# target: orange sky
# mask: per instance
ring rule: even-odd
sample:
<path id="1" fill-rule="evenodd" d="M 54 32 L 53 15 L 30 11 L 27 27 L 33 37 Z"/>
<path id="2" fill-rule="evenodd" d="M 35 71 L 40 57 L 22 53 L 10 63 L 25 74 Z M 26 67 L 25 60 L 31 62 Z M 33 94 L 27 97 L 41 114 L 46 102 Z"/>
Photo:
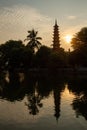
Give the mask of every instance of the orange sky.
<path id="1" fill-rule="evenodd" d="M 42 44 L 49 46 L 52 44 L 53 39 L 53 26 L 55 22 L 55 20 L 56 18 L 59 26 L 61 46 L 67 50 L 70 48 L 70 44 L 67 44 L 64 38 L 67 35 L 73 35 L 77 32 L 83 27 L 86 27 L 87 23 L 87 9 L 86 4 L 87 6 L 87 0 L 43 0 L 31 0 L 8 0 L 9 1 L 4 0 L 2 1 L 0 1 L 0 43 L 3 43 L 8 40 L 13 39 L 13 40 L 15 39 L 19 40 L 19 39 L 23 40 L 25 39 L 27 35 L 27 31 L 32 29 L 33 28 L 39 32 L 38 35 L 42 37 Z M 79 7 L 78 5 L 79 2 Z"/>

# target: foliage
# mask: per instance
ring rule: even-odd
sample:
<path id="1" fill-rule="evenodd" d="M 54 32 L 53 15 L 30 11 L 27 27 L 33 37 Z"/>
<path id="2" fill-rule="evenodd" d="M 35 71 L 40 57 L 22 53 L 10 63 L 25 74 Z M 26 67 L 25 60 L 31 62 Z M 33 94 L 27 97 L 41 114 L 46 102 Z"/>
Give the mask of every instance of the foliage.
<path id="1" fill-rule="evenodd" d="M 50 58 L 49 67 L 50 67 L 54 69 L 58 69 L 64 67 L 66 67 L 66 63 L 67 59 L 66 61 L 66 55 L 63 49 L 61 47 L 60 50 L 57 52 L 52 51 L 51 56 L 50 54 Z"/>
<path id="2" fill-rule="evenodd" d="M 27 47 L 30 47 L 33 51 L 34 53 L 36 48 L 38 51 L 39 47 L 40 49 L 41 43 L 38 41 L 43 39 L 41 37 L 37 37 L 38 31 L 35 31 L 33 28 L 32 30 L 27 32 L 29 33 L 26 39 L 25 38 L 25 42 L 26 40 L 30 42 L 27 43 Z"/>
<path id="3" fill-rule="evenodd" d="M 29 68 L 31 63 L 31 58 L 33 54 L 31 50 L 23 45 L 22 41 L 8 40 L 10 41 L 5 42 L 7 43 L 1 45 L 0 48 L 1 58 L 0 58 L 2 63 L 4 64 L 2 65 L 4 68 L 11 69 L 16 68 L 20 68 L 25 66 L 26 68 L 26 64 Z"/>
<path id="4" fill-rule="evenodd" d="M 22 44 L 22 41 L 19 40 L 19 41 L 15 41 L 15 40 L 9 40 L 9 41 L 7 41 L 6 43 L 0 45 L 0 53 L 1 53 L 1 58 L 2 58 L 3 65 L 4 67 L 10 66 L 11 60 L 13 60 L 14 59 L 15 60 L 15 62 L 18 61 L 19 59 L 17 59 L 17 58 L 19 58 L 19 53 L 21 52 L 18 49 L 24 47 L 24 45 Z M 15 58 L 14 58 L 15 55 Z M 17 64 L 15 63 L 15 64 Z M 16 58 L 16 59 L 15 58 Z"/>
<path id="5" fill-rule="evenodd" d="M 70 53 L 69 62 L 71 65 L 76 66 L 83 67 L 87 67 L 87 47 L 83 46 L 85 47 L 83 47 L 79 50 L 75 50 Z"/>
<path id="6" fill-rule="evenodd" d="M 72 39 L 71 44 L 73 48 L 74 49 L 81 49 L 82 47 L 82 46 L 86 45 L 87 47 L 87 27 L 82 28 L 78 33 L 76 33 Z"/>
<path id="7" fill-rule="evenodd" d="M 34 30 L 28 31 L 29 35 L 28 35 L 26 40 L 28 40 L 29 41 L 27 45 L 25 46 L 21 40 L 15 41 L 17 40 L 11 40 L 7 41 L 3 44 L 0 45 L 0 69 L 19 69 L 17 68 L 23 69 L 21 68 L 26 69 L 34 68 L 37 69 L 39 68 L 44 69 L 50 69 L 55 70 L 57 69 L 71 66 L 72 67 L 78 66 L 83 67 L 87 67 L 87 28 L 85 27 L 84 27 L 77 33 L 76 34 L 72 40 L 72 42 L 71 43 L 74 49 L 72 52 L 63 52 L 65 51 L 61 48 L 60 47 L 58 51 L 55 51 L 52 49 L 46 46 L 41 46 L 41 43 L 38 41 L 42 39 L 43 38 L 37 37 L 38 32 Z M 35 54 L 35 49 L 37 49 L 37 51 Z"/>
<path id="8" fill-rule="evenodd" d="M 22 51 L 22 60 L 23 68 L 27 69 L 30 68 L 31 68 L 33 63 L 31 62 L 33 62 L 33 58 L 34 56 L 32 50 L 30 48 L 24 47 Z"/>
<path id="9" fill-rule="evenodd" d="M 70 53 L 69 61 L 71 65 L 83 67 L 86 67 L 87 65 L 87 27 L 83 27 L 85 28 L 82 28 L 79 32 L 75 34 L 73 40 L 72 38 L 71 44 L 74 50 Z"/>
<path id="10" fill-rule="evenodd" d="M 37 67 L 43 68 L 47 68 L 48 67 L 49 59 L 50 55 L 52 50 L 48 47 L 44 46 L 42 46 L 38 51 L 36 54 L 36 57 Z"/>

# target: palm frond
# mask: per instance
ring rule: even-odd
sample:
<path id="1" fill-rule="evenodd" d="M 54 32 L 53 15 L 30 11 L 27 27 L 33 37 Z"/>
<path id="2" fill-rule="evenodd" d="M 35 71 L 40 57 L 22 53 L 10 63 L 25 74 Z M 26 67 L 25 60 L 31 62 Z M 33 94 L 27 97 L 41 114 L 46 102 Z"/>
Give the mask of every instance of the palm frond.
<path id="1" fill-rule="evenodd" d="M 38 41 L 43 39 L 41 37 L 37 37 L 38 31 L 35 31 L 33 28 L 31 31 L 29 29 L 28 33 L 29 33 L 27 37 L 24 41 L 27 41 L 25 40 L 29 41 L 27 44 L 27 46 L 31 48 L 33 51 L 35 48 L 39 49 L 41 45 L 42 44 Z"/>

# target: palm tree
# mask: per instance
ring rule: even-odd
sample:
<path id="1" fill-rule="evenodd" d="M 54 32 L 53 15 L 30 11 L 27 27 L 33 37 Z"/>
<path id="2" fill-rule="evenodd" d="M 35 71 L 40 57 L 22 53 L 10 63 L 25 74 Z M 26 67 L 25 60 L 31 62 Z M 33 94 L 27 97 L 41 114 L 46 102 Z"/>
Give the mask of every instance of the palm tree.
<path id="1" fill-rule="evenodd" d="M 27 43 L 27 47 L 30 47 L 33 51 L 34 53 L 36 48 L 38 51 L 39 47 L 40 49 L 41 43 L 38 41 L 43 39 L 41 37 L 37 37 L 38 31 L 36 31 L 33 29 L 30 31 L 28 31 L 29 34 L 25 40 L 30 41 Z"/>

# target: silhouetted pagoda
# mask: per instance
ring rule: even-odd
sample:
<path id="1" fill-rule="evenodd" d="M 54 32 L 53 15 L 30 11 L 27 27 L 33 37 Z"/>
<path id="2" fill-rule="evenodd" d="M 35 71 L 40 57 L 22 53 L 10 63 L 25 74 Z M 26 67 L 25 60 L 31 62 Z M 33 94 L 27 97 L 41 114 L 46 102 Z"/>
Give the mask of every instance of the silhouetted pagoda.
<path id="1" fill-rule="evenodd" d="M 59 26 L 57 24 L 57 20 L 55 20 L 54 30 L 53 35 L 53 49 L 54 51 L 58 51 L 60 47 L 59 32 Z"/>

